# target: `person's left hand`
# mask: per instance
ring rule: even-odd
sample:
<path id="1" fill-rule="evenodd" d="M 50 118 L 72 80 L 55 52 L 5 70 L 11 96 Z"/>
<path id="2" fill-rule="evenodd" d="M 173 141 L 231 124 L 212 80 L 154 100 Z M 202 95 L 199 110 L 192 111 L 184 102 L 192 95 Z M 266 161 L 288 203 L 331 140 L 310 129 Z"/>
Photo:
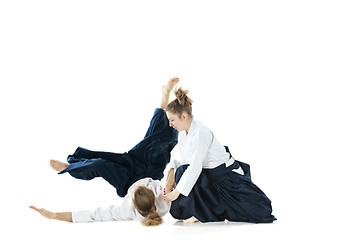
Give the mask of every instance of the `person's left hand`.
<path id="1" fill-rule="evenodd" d="M 179 197 L 180 193 L 177 189 L 175 189 L 171 192 L 166 194 L 164 193 L 163 197 L 167 205 L 170 205 L 172 201 L 176 200 Z"/>
<path id="2" fill-rule="evenodd" d="M 30 208 L 38 212 L 43 216 L 49 219 L 55 219 L 55 213 L 44 209 L 42 208 L 40 209 L 33 206 L 30 206 Z"/>

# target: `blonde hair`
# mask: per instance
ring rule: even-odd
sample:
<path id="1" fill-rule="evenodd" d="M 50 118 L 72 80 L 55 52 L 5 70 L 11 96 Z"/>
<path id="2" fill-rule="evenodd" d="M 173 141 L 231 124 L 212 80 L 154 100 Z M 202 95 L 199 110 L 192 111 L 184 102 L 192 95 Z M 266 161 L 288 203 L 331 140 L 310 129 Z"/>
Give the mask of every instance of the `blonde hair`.
<path id="1" fill-rule="evenodd" d="M 141 215 L 146 218 L 142 222 L 143 225 L 148 226 L 155 226 L 160 225 L 163 221 L 162 217 L 156 212 L 155 199 L 155 194 L 148 188 L 144 186 L 140 186 L 135 190 L 134 195 L 134 201 L 133 201 L 136 208 Z"/>
<path id="2" fill-rule="evenodd" d="M 180 87 L 174 91 L 174 93 L 176 97 L 176 99 L 169 103 L 166 108 L 165 110 L 173 113 L 178 115 L 180 117 L 185 111 L 190 117 L 194 117 L 192 115 L 192 102 L 193 102 L 187 95 L 189 91 L 188 90 L 184 90 Z"/>

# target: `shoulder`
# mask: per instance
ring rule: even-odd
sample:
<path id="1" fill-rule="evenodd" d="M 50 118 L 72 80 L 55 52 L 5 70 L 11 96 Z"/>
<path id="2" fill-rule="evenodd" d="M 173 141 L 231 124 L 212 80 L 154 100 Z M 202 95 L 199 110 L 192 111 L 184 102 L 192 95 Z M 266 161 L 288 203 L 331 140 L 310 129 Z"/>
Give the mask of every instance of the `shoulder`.
<path id="1" fill-rule="evenodd" d="M 145 177 L 145 178 L 140 179 L 132 184 L 133 185 L 135 185 L 139 184 L 146 185 L 153 180 L 149 177 Z"/>
<path id="2" fill-rule="evenodd" d="M 152 179 L 153 178 L 149 178 L 149 185 L 156 186 L 157 187 L 161 187 L 162 186 L 161 181 Z"/>
<path id="3" fill-rule="evenodd" d="M 162 192 L 162 186 L 161 181 L 152 179 L 153 178 L 147 178 L 149 179 L 148 182 L 147 187 L 151 188 L 155 195 L 156 195 Z"/>
<path id="4" fill-rule="evenodd" d="M 127 195 L 133 191 L 131 190 L 135 187 L 134 186 L 141 184 L 139 185 L 143 185 L 147 186 L 152 179 L 148 177 L 146 177 L 141 179 L 140 179 L 135 182 L 128 188 Z"/>
<path id="5" fill-rule="evenodd" d="M 199 137 L 203 139 L 204 138 L 213 138 L 213 134 L 211 130 L 203 124 L 201 122 L 194 120 L 195 121 L 194 136 L 195 136 Z"/>

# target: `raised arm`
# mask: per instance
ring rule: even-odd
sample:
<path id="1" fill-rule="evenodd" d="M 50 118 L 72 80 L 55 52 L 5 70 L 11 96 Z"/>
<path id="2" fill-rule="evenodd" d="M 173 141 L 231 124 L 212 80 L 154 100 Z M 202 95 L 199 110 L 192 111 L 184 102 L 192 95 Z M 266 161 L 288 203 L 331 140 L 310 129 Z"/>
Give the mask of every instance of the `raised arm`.
<path id="1" fill-rule="evenodd" d="M 169 165 L 168 163 L 169 168 L 168 175 L 167 174 L 166 184 L 164 189 L 166 194 L 170 193 L 175 187 L 175 169 L 177 169 L 179 167 L 180 163 L 180 157 L 179 148 L 177 144 L 172 150 L 170 154 L 171 155 Z"/>

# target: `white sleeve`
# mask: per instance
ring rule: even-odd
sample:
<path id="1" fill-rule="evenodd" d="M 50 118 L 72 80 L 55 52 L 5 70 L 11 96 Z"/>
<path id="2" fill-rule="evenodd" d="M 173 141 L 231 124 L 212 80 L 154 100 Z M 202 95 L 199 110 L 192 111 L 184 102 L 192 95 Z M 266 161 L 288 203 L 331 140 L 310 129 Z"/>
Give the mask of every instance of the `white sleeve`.
<path id="1" fill-rule="evenodd" d="M 178 144 L 172 149 L 172 150 L 170 154 L 170 159 L 169 166 L 170 168 L 174 168 L 176 170 L 180 165 L 180 154 Z"/>
<path id="2" fill-rule="evenodd" d="M 134 210 L 131 205 L 131 204 L 128 203 L 128 199 L 124 198 L 122 204 L 116 206 L 112 205 L 106 208 L 96 208 L 95 210 L 75 211 L 72 212 L 72 216 L 73 222 L 77 223 L 84 222 L 90 222 L 109 221 L 130 220 L 134 218 Z"/>
<path id="3" fill-rule="evenodd" d="M 96 208 L 95 210 L 75 211 L 72 212 L 72 216 L 73 222 L 88 222 L 107 221 L 115 221 L 113 214 L 113 212 L 114 206 L 110 206 L 107 208 Z"/>
<path id="4" fill-rule="evenodd" d="M 176 188 L 183 196 L 188 196 L 196 182 L 202 170 L 202 166 L 212 142 L 213 136 L 211 132 L 200 131 L 194 138 L 192 144 L 192 148 L 191 154 L 186 156 L 190 159 L 188 159 L 189 165 L 179 181 Z"/>

